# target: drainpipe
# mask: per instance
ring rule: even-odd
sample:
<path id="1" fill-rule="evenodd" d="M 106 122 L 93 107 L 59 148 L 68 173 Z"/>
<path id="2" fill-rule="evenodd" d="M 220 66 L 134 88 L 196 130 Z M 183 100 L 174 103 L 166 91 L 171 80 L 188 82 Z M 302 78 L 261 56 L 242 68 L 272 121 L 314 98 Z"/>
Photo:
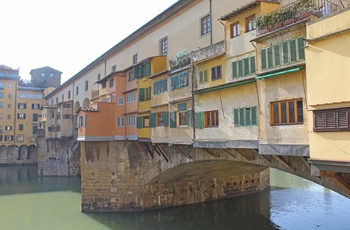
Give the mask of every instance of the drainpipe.
<path id="1" fill-rule="evenodd" d="M 258 124 L 258 138 L 260 141 L 260 135 L 261 131 L 260 126 L 260 121 L 261 109 L 259 95 L 258 87 L 257 82 L 259 80 L 256 80 L 255 83 L 257 95 L 258 107 L 259 111 Z M 254 46 L 256 53 L 256 59 L 255 57 L 256 63 L 255 68 L 256 73 L 258 73 L 258 53 L 256 45 L 255 46 L 254 42 L 252 42 L 250 43 Z"/>
<path id="2" fill-rule="evenodd" d="M 209 0 L 209 10 L 210 14 L 209 14 L 211 26 L 210 35 L 210 45 L 212 45 L 212 33 L 213 29 L 212 16 L 212 0 Z"/>
<path id="3" fill-rule="evenodd" d="M 191 73 L 191 79 L 192 83 L 191 81 L 192 89 L 191 97 L 192 109 L 192 125 L 193 135 L 193 139 L 192 143 L 193 142 L 196 140 L 196 135 L 195 118 L 195 107 L 194 96 L 193 92 L 194 84 L 195 68 L 193 64 L 191 62 L 190 69 L 192 70 Z"/>
<path id="4" fill-rule="evenodd" d="M 14 133 L 13 142 L 15 146 L 16 138 L 16 127 L 17 115 L 16 117 L 17 113 L 17 92 L 19 85 L 18 86 L 18 81 L 19 80 L 15 81 L 15 92 L 14 99 L 15 97 L 14 102 L 15 100 L 14 106 L 15 110 L 14 111 L 14 128 L 13 126 Z"/>

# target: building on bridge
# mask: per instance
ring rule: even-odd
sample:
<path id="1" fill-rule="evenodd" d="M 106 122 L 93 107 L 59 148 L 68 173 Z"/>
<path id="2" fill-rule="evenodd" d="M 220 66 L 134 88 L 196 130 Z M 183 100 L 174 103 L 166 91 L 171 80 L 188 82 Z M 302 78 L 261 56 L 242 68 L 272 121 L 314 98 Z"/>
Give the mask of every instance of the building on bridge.
<path id="1" fill-rule="evenodd" d="M 347 122 L 348 101 L 343 93 L 345 84 L 328 83 L 330 69 L 324 70 L 320 77 L 325 80 L 317 82 L 319 63 L 325 63 L 330 57 L 334 62 L 336 79 L 342 80 L 346 58 L 345 51 L 339 51 L 340 38 L 346 38 L 348 26 L 344 23 L 334 28 L 335 20 L 346 18 L 348 10 L 341 2 L 317 1 L 260 1 L 244 2 L 221 0 L 212 1 L 184 0 L 179 1 L 99 57 L 70 79 L 45 97 L 48 108 L 72 99 L 73 107 L 72 124 L 77 120 L 77 138 L 81 143 L 83 179 L 94 180 L 96 173 L 103 173 L 104 183 L 121 183 L 132 178 L 140 182 L 136 187 L 142 191 L 144 181 L 153 181 L 150 176 L 169 168 L 160 160 L 149 165 L 148 172 L 142 175 L 142 161 L 137 165 L 131 163 L 138 157 L 127 151 L 139 151 L 151 155 L 153 160 L 158 159 L 156 153 L 164 158 L 167 163 L 178 162 L 179 158 L 173 159 L 168 152 L 179 152 L 185 156 L 179 161 L 189 163 L 196 157 L 206 159 L 201 153 L 206 153 L 216 159 L 224 154 L 248 162 L 254 162 L 265 167 L 274 167 L 302 176 L 320 183 L 328 183 L 325 178 L 311 177 L 311 171 L 316 175 L 334 175 L 323 171 L 347 173 L 350 160 L 346 149 L 347 139 Z M 100 206 L 119 205 L 118 199 L 142 206 L 138 197 L 127 198 L 125 189 L 117 199 L 115 193 L 120 190 L 111 184 L 107 189 L 112 198 L 106 203 L 101 202 Z M 120 154 L 128 152 L 128 157 L 112 160 L 124 163 L 117 166 L 109 162 L 98 162 L 102 153 L 112 157 L 104 160 L 109 161 L 116 156 L 110 153 L 117 148 Z M 343 174 L 334 181 L 341 184 L 341 193 L 350 194 L 348 177 Z M 83 194 L 83 202 L 93 204 L 90 186 L 87 181 L 82 186 L 90 191 Z M 330 93 L 319 98 L 319 87 L 327 89 Z M 60 129 L 72 129 L 68 123 Z M 325 56 L 319 56 L 315 49 L 320 50 Z M 310 169 L 310 163 L 321 171 Z M 331 158 L 326 150 L 334 152 Z M 327 30 L 320 30 L 321 26 L 327 26 Z M 329 65 L 323 64 L 321 68 L 326 69 Z M 119 143 L 126 143 L 122 148 Z M 333 53 L 345 54 L 338 56 Z"/>

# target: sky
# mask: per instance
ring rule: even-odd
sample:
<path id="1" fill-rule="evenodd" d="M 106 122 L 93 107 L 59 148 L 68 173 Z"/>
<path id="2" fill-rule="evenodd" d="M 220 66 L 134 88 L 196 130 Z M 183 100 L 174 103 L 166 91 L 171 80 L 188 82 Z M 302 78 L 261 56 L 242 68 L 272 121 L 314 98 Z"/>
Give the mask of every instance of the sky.
<path id="1" fill-rule="evenodd" d="M 112 47 L 176 2 L 176 0 L 65 0 L 5 0 L 1 2 L 0 25 L 0 63 L 15 69 L 20 69 L 20 76 L 25 79 L 30 79 L 30 70 L 47 66 L 51 67 L 62 72 L 62 83 L 73 76 Z"/>

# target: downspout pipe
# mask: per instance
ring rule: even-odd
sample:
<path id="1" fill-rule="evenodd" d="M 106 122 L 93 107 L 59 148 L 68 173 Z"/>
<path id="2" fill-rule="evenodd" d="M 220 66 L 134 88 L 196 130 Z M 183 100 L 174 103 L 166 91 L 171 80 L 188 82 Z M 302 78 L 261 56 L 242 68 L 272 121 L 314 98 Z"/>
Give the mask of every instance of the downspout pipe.
<path id="1" fill-rule="evenodd" d="M 259 95 L 258 86 L 258 80 L 256 80 L 255 83 L 257 95 L 257 99 L 259 112 L 258 123 L 258 139 L 260 140 L 261 129 L 260 126 L 261 108 Z M 250 43 L 254 46 L 256 53 L 256 59 L 255 57 L 256 62 L 255 66 L 256 70 L 255 68 L 255 73 L 258 73 L 258 51 L 256 45 L 255 46 L 254 42 L 252 42 Z"/>
<path id="2" fill-rule="evenodd" d="M 213 29 L 212 16 L 212 0 L 209 0 L 209 14 L 211 27 L 210 34 L 210 45 L 214 44 L 213 43 L 213 39 L 212 37 L 213 31 L 212 33 Z"/>

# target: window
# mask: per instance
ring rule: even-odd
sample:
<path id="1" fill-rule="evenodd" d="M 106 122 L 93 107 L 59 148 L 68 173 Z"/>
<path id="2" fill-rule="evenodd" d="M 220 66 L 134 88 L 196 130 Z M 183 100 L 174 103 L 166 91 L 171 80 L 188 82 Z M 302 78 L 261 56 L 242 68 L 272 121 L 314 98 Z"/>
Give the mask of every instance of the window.
<path id="1" fill-rule="evenodd" d="M 12 94 L 8 94 L 8 99 L 11 99 L 12 98 Z"/>
<path id="2" fill-rule="evenodd" d="M 134 67 L 133 70 L 134 78 L 139 79 L 144 78 L 142 77 L 149 76 L 151 73 L 151 64 L 150 62 L 147 62 L 140 64 Z"/>
<path id="3" fill-rule="evenodd" d="M 49 76 L 52 80 L 54 77 L 54 76 L 51 72 Z"/>
<path id="4" fill-rule="evenodd" d="M 97 80 L 98 82 L 101 78 L 101 75 L 99 73 L 97 76 Z"/>
<path id="5" fill-rule="evenodd" d="M 230 25 L 231 38 L 232 38 L 236 37 L 240 35 L 240 26 L 239 22 L 237 22 Z"/>
<path id="6" fill-rule="evenodd" d="M 38 114 L 33 114 L 33 120 L 31 121 L 36 122 L 38 121 Z"/>
<path id="7" fill-rule="evenodd" d="M 257 125 L 258 118 L 257 115 L 257 108 L 255 105 L 254 107 L 236 108 L 234 110 L 234 124 L 236 127 L 241 126 L 250 126 Z"/>
<path id="8" fill-rule="evenodd" d="M 136 116 L 134 115 L 131 115 L 127 116 L 127 126 L 136 126 Z"/>
<path id="9" fill-rule="evenodd" d="M 201 35 L 205 35 L 211 32 L 211 22 L 210 15 L 208 15 L 204 17 L 201 20 Z"/>
<path id="10" fill-rule="evenodd" d="M 129 103 L 137 101 L 136 100 L 136 92 L 130 92 L 132 93 L 128 93 L 126 96 L 126 103 Z"/>
<path id="11" fill-rule="evenodd" d="M 4 141 L 13 141 L 13 135 L 5 135 L 4 137 Z"/>
<path id="12" fill-rule="evenodd" d="M 109 88 L 113 87 L 114 85 L 114 78 L 110 79 L 109 80 Z"/>
<path id="13" fill-rule="evenodd" d="M 7 116 L 7 120 L 11 120 L 11 115 L 9 113 Z"/>
<path id="14" fill-rule="evenodd" d="M 255 15 L 253 15 L 247 18 L 246 19 L 246 32 L 248 32 L 256 29 Z"/>
<path id="15" fill-rule="evenodd" d="M 168 39 L 169 38 L 165 37 L 161 39 L 160 42 L 160 54 L 163 55 L 167 54 L 168 52 Z"/>
<path id="16" fill-rule="evenodd" d="M 156 126 L 160 127 L 158 126 L 164 126 L 164 114 L 163 112 L 161 113 L 157 113 L 156 116 Z"/>
<path id="17" fill-rule="evenodd" d="M 212 81 L 217 80 L 222 78 L 221 68 L 221 64 L 220 66 L 216 66 L 211 69 L 212 77 Z"/>
<path id="18" fill-rule="evenodd" d="M 117 69 L 116 65 L 113 65 L 111 68 L 111 72 L 114 73 L 112 72 L 116 72 L 116 67 Z"/>
<path id="19" fill-rule="evenodd" d="M 4 87 L 4 83 L 2 82 L 0 82 L 0 89 L 2 89 L 3 91 Z"/>
<path id="20" fill-rule="evenodd" d="M 58 97 L 56 97 L 56 104 L 58 104 Z"/>
<path id="21" fill-rule="evenodd" d="M 3 114 L 1 112 L 0 114 L 0 120 L 4 119 L 3 118 Z"/>
<path id="22" fill-rule="evenodd" d="M 6 72 L 0 72 L 0 77 L 6 77 Z"/>
<path id="23" fill-rule="evenodd" d="M 299 38 L 290 40 L 283 43 L 272 46 L 266 48 L 261 50 L 261 66 L 262 70 L 266 70 L 272 68 L 282 65 L 285 65 L 290 64 L 294 62 L 300 61 L 305 59 L 304 43 L 304 39 L 305 38 L 301 37 Z"/>
<path id="24" fill-rule="evenodd" d="M 116 124 L 117 122 L 117 127 L 124 127 L 125 126 L 124 123 L 124 119 L 126 118 L 122 117 L 117 117 L 117 121 Z"/>
<path id="25" fill-rule="evenodd" d="M 17 115 L 17 119 L 26 119 L 26 114 L 22 113 L 18 113 Z"/>
<path id="26" fill-rule="evenodd" d="M 128 82 L 132 81 L 136 78 L 134 78 L 134 74 L 133 71 L 129 71 L 128 74 Z"/>
<path id="27" fill-rule="evenodd" d="M 52 112 L 51 114 L 53 115 L 51 116 L 54 120 L 55 116 L 55 113 Z"/>
<path id="28" fill-rule="evenodd" d="M 3 108 L 3 102 L 0 102 L 0 108 Z"/>
<path id="29" fill-rule="evenodd" d="M 0 92 L 0 98 L 3 98 L 4 96 L 3 92 Z"/>
<path id="30" fill-rule="evenodd" d="M 244 59 L 235 61 L 232 63 L 232 74 L 233 78 L 245 77 L 246 76 L 250 75 L 255 74 L 256 70 L 255 65 L 255 56 L 251 57 L 245 58 Z"/>
<path id="31" fill-rule="evenodd" d="M 80 94 L 79 93 L 79 86 L 77 86 L 76 89 L 76 95 Z"/>
<path id="32" fill-rule="evenodd" d="M 293 99 L 295 100 L 280 101 L 271 103 L 271 125 L 289 125 L 302 124 L 303 122 L 303 106 L 302 99 Z"/>
<path id="33" fill-rule="evenodd" d="M 34 99 L 34 94 L 28 94 L 27 97 L 29 99 Z"/>
<path id="34" fill-rule="evenodd" d="M 124 97 L 118 97 L 118 105 L 124 105 Z"/>
<path id="35" fill-rule="evenodd" d="M 32 104 L 32 109 L 38 110 L 39 108 L 40 110 L 40 104 Z"/>
<path id="36" fill-rule="evenodd" d="M 186 111 L 180 111 L 178 112 L 179 118 L 179 126 L 189 125 L 188 124 L 188 112 Z"/>
<path id="37" fill-rule="evenodd" d="M 26 109 L 26 103 L 18 103 L 18 109 Z"/>
<path id="38" fill-rule="evenodd" d="M 62 94 L 62 103 L 64 100 L 64 94 Z"/>
<path id="39" fill-rule="evenodd" d="M 12 104 L 8 104 L 7 108 L 10 109 L 12 108 Z"/>
<path id="40" fill-rule="evenodd" d="M 57 124 L 56 129 L 57 132 L 60 132 L 61 131 L 60 126 L 60 124 Z M 34 129 L 36 129 L 34 127 L 37 127 L 35 126 L 33 126 L 33 130 L 33 134 L 35 134 L 34 131 L 35 133 Z"/>
<path id="41" fill-rule="evenodd" d="M 18 130 L 19 129 L 21 131 L 25 130 L 24 129 L 24 125 L 23 124 L 19 124 Z"/>
<path id="42" fill-rule="evenodd" d="M 204 83 L 208 81 L 208 72 L 207 70 L 204 70 L 200 71 L 199 79 L 199 83 Z"/>
<path id="43" fill-rule="evenodd" d="M 9 83 L 8 86 L 8 88 L 12 88 L 13 85 L 11 84 L 13 83 Z"/>
<path id="44" fill-rule="evenodd" d="M 72 104 L 65 103 L 64 105 L 63 103 L 63 108 L 72 108 Z"/>
<path id="45" fill-rule="evenodd" d="M 37 133 L 38 129 L 38 128 L 35 124 L 35 126 L 32 126 L 32 134 L 37 134 L 38 132 Z M 59 124 L 57 128 L 59 129 Z M 56 130 L 59 131 L 61 130 Z"/>
<path id="46" fill-rule="evenodd" d="M 151 87 L 149 87 L 145 89 L 146 91 L 146 98 L 145 99 L 146 101 L 151 100 Z"/>
<path id="47" fill-rule="evenodd" d="M 69 89 L 68 94 L 68 101 L 71 97 L 71 91 Z"/>
<path id="48" fill-rule="evenodd" d="M 35 97 L 37 99 L 42 99 L 42 94 L 36 94 Z"/>
<path id="49" fill-rule="evenodd" d="M 316 132 L 329 131 L 327 132 L 345 131 L 349 131 L 350 129 L 350 125 L 349 118 L 350 108 L 337 108 L 339 109 L 318 110 L 313 112 L 314 116 L 313 118 L 314 122 L 314 131 Z"/>
<path id="50" fill-rule="evenodd" d="M 41 78 L 45 78 L 45 73 L 43 71 L 41 74 Z"/>
<path id="51" fill-rule="evenodd" d="M 164 92 L 167 92 L 167 79 L 163 79 L 163 80 L 158 81 L 154 83 L 154 95 L 156 95 L 160 94 Z"/>
<path id="52" fill-rule="evenodd" d="M 63 114 L 63 119 L 72 119 L 72 115 L 70 114 Z"/>
<path id="53" fill-rule="evenodd" d="M 184 71 L 186 72 L 183 72 L 177 75 L 171 77 L 171 89 L 177 89 L 188 85 L 188 71 Z"/>
<path id="54" fill-rule="evenodd" d="M 89 90 L 88 89 L 88 80 L 86 80 L 85 83 L 85 91 Z"/>
<path id="55" fill-rule="evenodd" d="M 22 93 L 20 93 L 19 97 L 23 99 L 26 98 L 26 94 Z"/>
<path id="56" fill-rule="evenodd" d="M 219 125 L 218 110 L 214 110 L 216 111 L 208 111 L 204 113 L 205 119 L 205 127 L 218 127 Z"/>
<path id="57" fill-rule="evenodd" d="M 24 140 L 24 136 L 22 135 L 17 135 L 16 138 L 16 142 L 23 142 Z"/>
<path id="58" fill-rule="evenodd" d="M 150 121 L 149 116 L 144 116 L 143 118 L 142 116 L 142 120 L 143 122 L 142 121 L 143 127 L 150 127 Z"/>
<path id="59" fill-rule="evenodd" d="M 11 131 L 12 130 L 12 126 L 5 126 L 5 130 L 7 131 Z"/>
<path id="60" fill-rule="evenodd" d="M 134 56 L 133 54 L 132 63 L 135 64 L 136 64 L 138 60 L 138 56 L 136 53 Z"/>

